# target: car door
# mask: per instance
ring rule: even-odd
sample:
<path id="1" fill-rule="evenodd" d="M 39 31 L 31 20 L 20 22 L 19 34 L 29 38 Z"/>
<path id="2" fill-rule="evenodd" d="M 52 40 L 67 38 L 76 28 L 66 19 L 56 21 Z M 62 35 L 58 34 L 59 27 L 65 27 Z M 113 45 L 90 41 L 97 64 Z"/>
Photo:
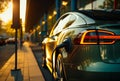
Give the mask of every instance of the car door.
<path id="1" fill-rule="evenodd" d="M 46 42 L 45 47 L 46 57 L 47 61 L 50 61 L 51 63 L 52 59 L 52 53 L 57 44 L 58 36 L 60 32 L 61 32 L 63 27 L 64 27 L 63 20 L 65 18 L 69 15 L 67 14 L 63 16 L 56 22 L 51 31 L 49 37 L 46 38 L 46 40 L 45 44 Z"/>
<path id="2" fill-rule="evenodd" d="M 45 46 L 46 58 L 48 62 L 49 60 L 49 63 L 52 62 L 52 53 L 56 46 L 57 45 L 58 37 L 61 31 L 62 31 L 66 24 L 69 19 L 70 15 L 68 14 L 66 14 L 62 16 L 61 17 L 55 24 L 53 28 L 50 33 L 49 37 L 47 39 L 46 37 L 46 42 Z M 66 21 L 66 22 L 65 23 L 65 21 Z"/>

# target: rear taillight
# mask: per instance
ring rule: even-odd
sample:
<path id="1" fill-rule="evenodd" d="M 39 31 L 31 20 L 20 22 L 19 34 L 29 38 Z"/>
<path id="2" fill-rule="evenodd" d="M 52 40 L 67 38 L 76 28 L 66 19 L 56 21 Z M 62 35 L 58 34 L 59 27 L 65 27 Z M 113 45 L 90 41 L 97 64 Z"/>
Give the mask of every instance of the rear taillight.
<path id="1" fill-rule="evenodd" d="M 118 35 L 116 35 L 112 32 L 104 30 L 87 30 L 85 31 L 81 34 L 77 35 L 77 36 L 74 41 L 75 44 L 111 44 L 115 43 L 116 40 L 120 39 L 120 36 Z"/>

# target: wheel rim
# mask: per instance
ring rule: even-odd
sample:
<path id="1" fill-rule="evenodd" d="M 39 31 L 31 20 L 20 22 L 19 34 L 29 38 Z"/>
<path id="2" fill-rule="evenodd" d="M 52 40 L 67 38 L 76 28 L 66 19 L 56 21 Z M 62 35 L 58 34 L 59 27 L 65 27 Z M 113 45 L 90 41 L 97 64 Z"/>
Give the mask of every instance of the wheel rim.
<path id="1" fill-rule="evenodd" d="M 63 71 L 62 58 L 61 54 L 59 54 L 56 60 L 56 74 L 58 81 L 63 81 Z"/>

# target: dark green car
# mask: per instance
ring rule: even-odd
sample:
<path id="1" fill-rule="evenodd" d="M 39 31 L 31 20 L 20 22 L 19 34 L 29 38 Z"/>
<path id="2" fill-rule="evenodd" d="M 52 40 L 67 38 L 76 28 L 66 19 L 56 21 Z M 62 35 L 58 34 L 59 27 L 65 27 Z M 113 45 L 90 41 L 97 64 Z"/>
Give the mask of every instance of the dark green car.
<path id="1" fill-rule="evenodd" d="M 45 51 L 43 59 L 44 61 L 44 67 L 47 66 L 53 75 L 55 79 L 55 80 L 62 81 L 109 81 L 113 80 L 116 81 L 120 81 L 120 11 L 110 10 L 78 10 L 80 11 L 72 12 L 68 12 L 61 16 L 55 24 L 49 36 L 43 40 L 44 50 Z"/>

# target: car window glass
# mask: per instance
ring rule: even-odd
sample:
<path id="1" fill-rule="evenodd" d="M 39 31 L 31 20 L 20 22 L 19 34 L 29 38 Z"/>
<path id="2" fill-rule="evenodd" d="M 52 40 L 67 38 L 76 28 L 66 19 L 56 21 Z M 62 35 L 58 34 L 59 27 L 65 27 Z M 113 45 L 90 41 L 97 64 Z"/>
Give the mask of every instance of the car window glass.
<path id="1" fill-rule="evenodd" d="M 74 24 L 78 25 L 82 25 L 86 24 L 86 21 L 84 20 L 85 16 L 84 18 L 80 16 L 78 16 L 77 20 Z"/>
<path id="2" fill-rule="evenodd" d="M 59 21 L 53 32 L 53 36 L 54 35 L 62 31 L 62 30 L 65 26 L 67 23 L 67 21 L 68 23 L 71 15 L 69 15 L 65 17 L 60 20 Z"/>
<path id="3" fill-rule="evenodd" d="M 50 33 L 49 37 L 53 36 L 53 34 L 54 36 L 56 31 L 57 33 L 57 26 L 58 28 L 61 22 L 62 25 L 62 20 L 69 14 L 67 14 L 63 16 L 59 19 L 57 21 L 53 27 L 53 28 Z"/>
<path id="4" fill-rule="evenodd" d="M 75 22 L 76 17 L 75 16 L 71 14 L 68 21 L 65 25 L 64 28 L 69 27 L 72 23 L 73 25 L 74 20 Z"/>

